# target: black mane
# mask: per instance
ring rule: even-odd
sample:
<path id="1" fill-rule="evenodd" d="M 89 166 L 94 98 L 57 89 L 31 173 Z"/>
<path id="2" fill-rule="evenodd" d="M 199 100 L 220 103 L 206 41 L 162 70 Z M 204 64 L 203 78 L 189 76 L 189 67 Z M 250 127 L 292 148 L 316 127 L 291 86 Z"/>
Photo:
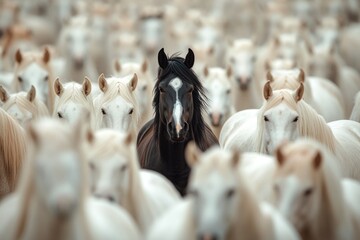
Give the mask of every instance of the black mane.
<path id="1" fill-rule="evenodd" d="M 174 54 L 168 59 L 168 63 L 167 68 L 163 69 L 159 66 L 157 80 L 155 86 L 153 90 L 154 94 L 153 102 L 153 106 L 155 113 L 154 121 L 153 123 L 156 134 L 154 135 L 158 138 L 160 133 L 159 132 L 160 117 L 159 102 L 160 95 L 159 84 L 164 81 L 178 77 L 183 81 L 188 84 L 193 85 L 194 89 L 192 93 L 193 99 L 193 105 L 194 109 L 193 113 L 193 117 L 191 121 L 190 126 L 194 140 L 199 146 L 203 140 L 205 127 L 205 123 L 203 118 L 202 113 L 207 105 L 207 98 L 204 93 L 204 89 L 200 81 L 194 71 L 186 66 L 184 63 L 184 58 L 178 56 L 178 54 Z"/>

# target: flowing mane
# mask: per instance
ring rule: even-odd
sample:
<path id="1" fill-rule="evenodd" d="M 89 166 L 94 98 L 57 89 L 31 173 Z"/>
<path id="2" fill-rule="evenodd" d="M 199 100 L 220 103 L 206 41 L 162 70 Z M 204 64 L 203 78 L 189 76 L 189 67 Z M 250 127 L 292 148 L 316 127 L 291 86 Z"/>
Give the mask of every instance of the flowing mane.
<path id="1" fill-rule="evenodd" d="M 18 179 L 23 160 L 25 156 L 26 150 L 26 141 L 23 130 L 19 124 L 10 116 L 2 109 L 0 109 L 0 132 L 1 130 L 0 139 L 0 198 L 5 194 L 6 194 L 14 189 Z"/>
<path id="2" fill-rule="evenodd" d="M 280 90 L 275 90 L 272 97 L 259 109 L 258 122 L 258 127 L 257 134 L 254 139 L 254 143 L 256 147 L 256 151 L 262 153 L 266 153 L 266 146 L 264 138 L 264 124 L 263 117 L 265 112 L 270 109 L 278 105 L 284 101 L 288 106 L 299 114 L 298 129 L 299 135 L 303 137 L 315 139 L 323 144 L 328 147 L 331 152 L 335 153 L 336 145 L 335 147 L 336 141 L 332 132 L 330 128 L 326 123 L 323 117 L 319 115 L 316 111 L 303 100 L 296 102 L 292 94 L 292 92 L 286 89 Z"/>
<path id="3" fill-rule="evenodd" d="M 178 54 L 174 54 L 168 59 L 169 63 L 165 69 L 159 68 L 157 80 L 155 84 L 154 89 L 153 107 L 155 111 L 155 117 L 153 123 L 155 134 L 156 141 L 159 137 L 160 132 L 159 131 L 160 116 L 159 99 L 160 95 L 159 84 L 166 79 L 178 77 L 185 82 L 189 84 L 194 86 L 193 97 L 193 107 L 194 105 L 193 117 L 191 123 L 192 134 L 195 141 L 202 150 L 204 150 L 208 147 L 205 143 L 205 138 L 206 125 L 202 116 L 203 111 L 204 112 L 207 105 L 207 99 L 204 89 L 200 81 L 197 76 L 192 69 L 189 69 L 184 63 L 184 58 L 178 56 Z M 194 127 L 196 130 L 195 132 Z"/>

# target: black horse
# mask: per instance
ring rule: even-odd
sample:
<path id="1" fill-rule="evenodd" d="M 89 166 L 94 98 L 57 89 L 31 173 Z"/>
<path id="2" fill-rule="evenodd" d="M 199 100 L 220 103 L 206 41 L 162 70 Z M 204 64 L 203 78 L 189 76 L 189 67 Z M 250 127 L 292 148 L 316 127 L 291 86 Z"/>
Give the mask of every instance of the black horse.
<path id="1" fill-rule="evenodd" d="M 154 88 L 154 94 L 153 105 L 155 112 L 155 117 L 144 125 L 139 132 L 137 142 L 137 147 L 140 163 L 142 168 L 151 169 L 161 173 L 169 179 L 175 186 L 180 193 L 184 196 L 190 171 L 185 158 L 185 149 L 188 142 L 193 140 L 202 151 L 204 151 L 214 144 L 218 144 L 218 140 L 204 121 L 202 115 L 206 104 L 203 86 L 192 69 L 195 58 L 193 51 L 190 48 L 185 59 L 177 56 L 173 56 L 168 59 L 163 48 L 158 53 L 159 68 L 158 73 L 158 78 Z"/>

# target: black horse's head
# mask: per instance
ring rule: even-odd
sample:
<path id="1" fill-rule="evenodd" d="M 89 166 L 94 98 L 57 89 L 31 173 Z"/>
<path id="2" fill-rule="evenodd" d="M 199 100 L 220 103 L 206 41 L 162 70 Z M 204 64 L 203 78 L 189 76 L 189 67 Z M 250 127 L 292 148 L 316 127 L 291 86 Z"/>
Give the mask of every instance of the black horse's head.
<path id="1" fill-rule="evenodd" d="M 167 57 L 163 49 L 160 49 L 158 56 L 159 68 L 158 79 L 154 89 L 155 95 L 153 103 L 156 112 L 155 121 L 159 121 L 166 126 L 166 129 L 170 140 L 174 142 L 182 142 L 187 139 L 190 129 L 195 132 L 193 124 L 202 120 L 201 113 L 204 101 L 202 97 L 203 89 L 201 84 L 197 77 L 191 69 L 194 63 L 194 53 L 190 48 L 185 58 L 174 56 L 170 58 Z"/>

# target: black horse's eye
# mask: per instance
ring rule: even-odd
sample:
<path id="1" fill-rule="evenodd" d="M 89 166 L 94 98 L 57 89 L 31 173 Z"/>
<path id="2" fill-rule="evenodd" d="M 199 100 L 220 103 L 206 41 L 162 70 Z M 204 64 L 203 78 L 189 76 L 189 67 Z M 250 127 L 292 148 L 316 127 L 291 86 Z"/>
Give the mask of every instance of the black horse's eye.
<path id="1" fill-rule="evenodd" d="M 298 120 L 298 116 L 294 118 L 293 122 L 297 122 Z"/>
<path id="2" fill-rule="evenodd" d="M 159 87 L 160 93 L 164 93 L 166 91 L 161 87 Z"/>
<path id="3" fill-rule="evenodd" d="M 59 118 L 63 118 L 62 114 L 59 112 L 57 114 Z"/>
<path id="4" fill-rule="evenodd" d="M 131 115 L 132 114 L 134 109 L 132 109 L 134 108 L 130 109 L 129 114 Z"/>
<path id="5" fill-rule="evenodd" d="M 268 122 L 269 120 L 265 115 L 264 117 L 264 121 Z"/>
<path id="6" fill-rule="evenodd" d="M 103 115 L 106 115 L 106 112 L 104 108 L 101 108 L 101 111 Z"/>
<path id="7" fill-rule="evenodd" d="M 21 76 L 18 76 L 18 80 L 19 82 L 23 82 L 23 80 Z"/>
<path id="8" fill-rule="evenodd" d="M 188 93 L 192 93 L 194 89 L 192 86 L 188 91 Z"/>

